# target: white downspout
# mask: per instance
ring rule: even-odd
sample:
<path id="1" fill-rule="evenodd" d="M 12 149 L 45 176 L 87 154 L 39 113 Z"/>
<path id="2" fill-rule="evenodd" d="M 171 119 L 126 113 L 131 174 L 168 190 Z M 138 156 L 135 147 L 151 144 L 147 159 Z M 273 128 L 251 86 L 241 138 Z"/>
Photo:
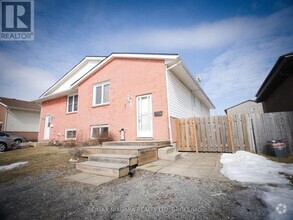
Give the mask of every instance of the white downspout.
<path id="1" fill-rule="evenodd" d="M 173 144 L 172 134 L 171 125 L 170 112 L 169 97 L 168 81 L 168 69 L 166 65 L 166 84 L 167 100 L 168 116 L 168 123 L 169 133 L 170 143 Z"/>
<path id="2" fill-rule="evenodd" d="M 3 131 L 7 131 L 7 126 L 8 118 L 8 114 L 10 110 L 10 109 L 8 106 L 6 110 L 5 120 L 4 127 Z"/>

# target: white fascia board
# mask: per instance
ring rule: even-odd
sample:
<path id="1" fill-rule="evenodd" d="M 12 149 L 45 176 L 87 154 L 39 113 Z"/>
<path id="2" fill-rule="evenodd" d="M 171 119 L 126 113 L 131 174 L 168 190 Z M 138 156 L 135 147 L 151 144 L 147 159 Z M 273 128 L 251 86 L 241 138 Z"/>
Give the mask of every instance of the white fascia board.
<path id="1" fill-rule="evenodd" d="M 1 102 L 0 103 L 1 105 L 7 108 L 8 106 Z"/>
<path id="2" fill-rule="evenodd" d="M 68 79 L 68 77 L 79 70 L 83 67 L 90 61 L 101 61 L 105 59 L 105 57 L 92 57 L 86 56 L 74 67 L 61 78 L 51 87 L 39 97 L 41 98 L 45 97 L 48 93 L 55 89 L 67 79 Z"/>
<path id="3" fill-rule="evenodd" d="M 153 59 L 164 60 L 170 62 L 170 60 L 174 60 L 179 58 L 179 55 L 170 55 L 152 54 L 117 54 L 113 53 L 105 59 L 101 61 L 101 62 L 88 72 L 82 77 L 70 86 L 72 87 L 70 88 L 74 88 L 77 86 L 87 78 L 93 73 L 100 69 L 105 65 L 115 58 L 127 58 L 146 59 Z"/>
<path id="4" fill-rule="evenodd" d="M 27 108 L 15 107 L 10 107 L 10 109 L 14 110 L 12 109 L 19 110 L 27 111 L 36 112 L 40 112 L 41 110 Z"/>
<path id="5" fill-rule="evenodd" d="M 140 54 L 116 54 L 114 53 L 109 56 L 110 57 L 125 58 L 129 58 L 146 59 L 150 59 L 167 60 L 173 60 L 179 57 L 179 55 L 175 54 L 174 55 L 172 54 Z"/>

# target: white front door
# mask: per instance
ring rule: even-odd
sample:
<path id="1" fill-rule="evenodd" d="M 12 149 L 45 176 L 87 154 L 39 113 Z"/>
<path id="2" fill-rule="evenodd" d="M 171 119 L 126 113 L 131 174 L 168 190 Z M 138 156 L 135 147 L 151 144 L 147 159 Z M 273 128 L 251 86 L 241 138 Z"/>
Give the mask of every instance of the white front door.
<path id="1" fill-rule="evenodd" d="M 50 136 L 51 120 L 51 115 L 46 115 L 45 120 L 44 135 L 44 140 L 49 140 Z"/>
<path id="2" fill-rule="evenodd" d="M 138 96 L 136 102 L 137 100 L 137 137 L 153 137 L 152 120 L 152 96 L 150 95 L 145 95 L 143 96 Z"/>

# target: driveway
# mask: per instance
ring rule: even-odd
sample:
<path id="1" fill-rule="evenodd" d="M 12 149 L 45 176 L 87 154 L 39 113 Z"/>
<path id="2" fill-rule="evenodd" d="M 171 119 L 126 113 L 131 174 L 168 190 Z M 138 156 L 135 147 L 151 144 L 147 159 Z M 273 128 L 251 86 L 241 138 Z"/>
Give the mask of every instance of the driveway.
<path id="1" fill-rule="evenodd" d="M 162 168 L 156 173 L 138 169 L 133 177 L 125 177 L 113 180 L 98 186 L 70 180 L 64 177 L 78 173 L 68 161 L 70 156 L 66 153 L 66 149 L 43 147 L 30 149 L 23 149 L 19 151 L 7 152 L 0 156 L 0 161 L 3 165 L 13 162 L 28 161 L 27 165 L 8 171 L 3 171 L 0 175 L 0 219 L 251 219 L 261 219 L 266 217 L 267 210 L 259 199 L 257 192 L 234 181 L 220 181 L 216 179 L 209 179 L 212 175 L 202 178 L 197 178 L 159 173 L 168 171 L 168 166 L 172 167 L 172 162 L 168 165 L 156 164 Z M 217 156 L 213 155 L 216 163 L 212 166 L 205 163 L 211 163 L 205 154 L 193 162 L 195 158 L 189 155 L 184 155 L 191 158 L 189 163 L 180 161 L 174 163 L 180 170 L 188 170 L 198 166 L 202 169 L 209 170 L 211 174 L 217 169 Z"/>

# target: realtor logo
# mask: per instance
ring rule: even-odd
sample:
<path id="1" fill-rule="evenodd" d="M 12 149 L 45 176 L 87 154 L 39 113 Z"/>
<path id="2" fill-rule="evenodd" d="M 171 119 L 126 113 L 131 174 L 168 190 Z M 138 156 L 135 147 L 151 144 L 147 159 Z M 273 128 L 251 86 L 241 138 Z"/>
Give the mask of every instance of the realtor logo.
<path id="1" fill-rule="evenodd" d="M 0 40 L 7 40 L 11 41 L 20 40 L 34 40 L 34 0 L 0 0 L 0 14 L 1 12 L 0 21 L 1 26 L 0 35 Z"/>

